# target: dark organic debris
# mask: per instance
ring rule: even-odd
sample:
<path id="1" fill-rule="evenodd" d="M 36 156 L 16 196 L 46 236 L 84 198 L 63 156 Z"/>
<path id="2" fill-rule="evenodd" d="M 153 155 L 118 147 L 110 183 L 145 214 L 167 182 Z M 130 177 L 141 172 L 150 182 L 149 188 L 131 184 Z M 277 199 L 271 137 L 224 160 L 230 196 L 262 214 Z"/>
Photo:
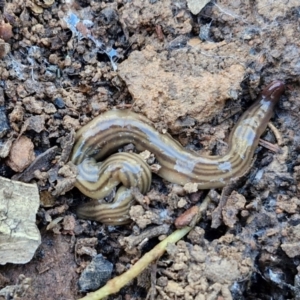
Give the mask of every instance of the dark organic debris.
<path id="1" fill-rule="evenodd" d="M 38 156 L 25 171 L 21 173 L 14 176 L 13 179 L 25 182 L 29 182 L 31 180 L 35 177 L 34 173 L 36 170 L 47 171 L 52 165 L 52 161 L 54 158 L 57 152 L 57 146 L 54 146 Z"/>

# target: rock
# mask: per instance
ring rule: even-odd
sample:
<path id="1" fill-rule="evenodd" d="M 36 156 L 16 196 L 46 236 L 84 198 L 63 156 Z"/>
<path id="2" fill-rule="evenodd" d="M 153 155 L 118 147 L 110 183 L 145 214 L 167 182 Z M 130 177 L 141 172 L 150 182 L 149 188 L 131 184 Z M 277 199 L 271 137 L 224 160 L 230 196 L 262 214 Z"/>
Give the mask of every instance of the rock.
<path id="1" fill-rule="evenodd" d="M 36 225 L 36 214 L 39 207 L 39 192 L 36 184 L 28 184 L 9 180 L 0 176 L 0 265 L 8 263 L 23 264 L 29 262 L 32 258 L 41 241 L 40 233 Z"/>
<path id="2" fill-rule="evenodd" d="M 286 235 L 287 235 L 284 241 L 281 245 L 282 250 L 285 252 L 288 257 L 293 258 L 297 256 L 299 256 L 300 250 L 300 241 L 299 243 L 300 235 L 300 224 L 297 224 L 299 225 L 287 227 L 286 229 L 287 233 Z"/>
<path id="3" fill-rule="evenodd" d="M 197 15 L 206 5 L 206 4 L 210 2 L 210 0 L 188 0 L 187 3 L 188 7 L 192 13 L 192 14 Z"/>
<path id="4" fill-rule="evenodd" d="M 5 141 L 1 141 L 0 139 L 0 158 L 6 158 L 9 154 L 13 141 L 13 139 L 9 139 Z"/>
<path id="5" fill-rule="evenodd" d="M 32 142 L 29 138 L 25 136 L 21 136 L 20 138 L 13 142 L 8 159 L 6 161 L 8 166 L 12 169 L 17 172 L 21 172 L 31 164 L 31 163 L 35 158 L 34 150 L 34 146 Z"/>
<path id="6" fill-rule="evenodd" d="M 45 115 L 35 115 L 37 116 L 32 116 L 27 119 L 26 120 L 23 125 L 21 131 L 22 133 L 26 131 L 32 130 L 36 132 L 37 133 L 39 133 L 45 129 Z"/>
<path id="7" fill-rule="evenodd" d="M 0 39 L 0 59 L 4 58 L 9 52 L 10 52 L 11 48 L 9 43 L 5 43 L 4 40 Z"/>
<path id="8" fill-rule="evenodd" d="M 286 253 L 288 257 L 293 258 L 296 256 L 298 256 L 300 252 L 300 243 L 298 242 L 294 242 L 296 243 L 285 243 L 281 245 L 282 250 Z"/>
<path id="9" fill-rule="evenodd" d="M 0 138 L 1 138 L 6 135 L 6 134 L 10 127 L 9 126 L 7 117 L 5 113 L 5 109 L 4 107 L 0 107 Z"/>
<path id="10" fill-rule="evenodd" d="M 56 107 L 60 109 L 65 108 L 65 103 L 63 99 L 59 97 L 58 97 L 54 99 L 54 103 Z"/>
<path id="11" fill-rule="evenodd" d="M 9 23 L 5 23 L 3 20 L 0 24 L 0 38 L 4 40 L 6 42 L 13 36 L 12 27 Z"/>
<path id="12" fill-rule="evenodd" d="M 79 287 L 81 291 L 84 291 L 95 290 L 104 285 L 111 278 L 111 274 L 113 269 L 113 264 L 107 260 L 100 254 L 96 255 L 90 263 L 87 267 L 82 273 L 79 279 Z"/>

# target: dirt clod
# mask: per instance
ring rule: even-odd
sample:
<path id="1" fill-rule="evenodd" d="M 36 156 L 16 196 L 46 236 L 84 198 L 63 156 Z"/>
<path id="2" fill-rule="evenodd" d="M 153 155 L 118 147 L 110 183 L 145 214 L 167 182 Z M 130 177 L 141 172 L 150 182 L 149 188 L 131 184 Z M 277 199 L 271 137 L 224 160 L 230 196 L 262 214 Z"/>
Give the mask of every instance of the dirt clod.
<path id="1" fill-rule="evenodd" d="M 226 69 L 214 74 L 203 70 L 200 77 L 193 69 L 193 64 L 198 64 L 194 60 L 199 59 L 195 52 L 190 53 L 191 59 L 190 65 L 186 66 L 190 63 L 185 61 L 184 66 L 179 63 L 183 61 L 181 57 L 182 53 L 177 54 L 178 57 L 174 57 L 173 63 L 178 66 L 171 65 L 171 61 L 167 59 L 167 52 L 157 53 L 152 47 L 148 46 L 145 50 L 133 52 L 130 57 L 119 66 L 119 74 L 126 84 L 134 100 L 134 110 L 138 109 L 142 112 L 151 120 L 157 123 L 162 121 L 166 128 L 168 128 L 173 132 L 177 132 L 182 129 L 176 125 L 183 118 L 190 117 L 202 123 L 208 120 L 214 115 L 220 112 L 224 105 L 225 100 L 229 98 L 231 94 L 238 94 L 239 87 L 244 73 L 244 68 L 240 65 L 232 65 Z M 161 120 L 159 115 L 164 116 Z"/>
<path id="2" fill-rule="evenodd" d="M 22 172 L 25 168 L 29 166 L 31 162 L 35 159 L 34 148 L 34 146 L 31 140 L 25 136 L 21 136 L 20 138 L 13 142 L 8 159 L 7 158 L 7 163 L 14 171 L 18 172 Z"/>

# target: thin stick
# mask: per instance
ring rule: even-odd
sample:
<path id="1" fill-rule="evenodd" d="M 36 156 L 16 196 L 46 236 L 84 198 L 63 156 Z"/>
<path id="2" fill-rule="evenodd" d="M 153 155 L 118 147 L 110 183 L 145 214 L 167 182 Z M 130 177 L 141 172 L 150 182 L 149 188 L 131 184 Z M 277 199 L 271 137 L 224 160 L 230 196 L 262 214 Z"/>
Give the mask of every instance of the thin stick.
<path id="1" fill-rule="evenodd" d="M 280 132 L 275 126 L 273 123 L 269 122 L 268 123 L 268 127 L 270 128 L 274 135 L 276 139 L 279 146 L 282 146 L 283 144 L 283 140 L 282 136 Z"/>
<path id="2" fill-rule="evenodd" d="M 259 145 L 260 145 L 266 148 L 275 153 L 281 153 L 282 150 L 281 149 L 277 144 L 273 144 L 264 140 L 260 139 L 259 140 Z"/>

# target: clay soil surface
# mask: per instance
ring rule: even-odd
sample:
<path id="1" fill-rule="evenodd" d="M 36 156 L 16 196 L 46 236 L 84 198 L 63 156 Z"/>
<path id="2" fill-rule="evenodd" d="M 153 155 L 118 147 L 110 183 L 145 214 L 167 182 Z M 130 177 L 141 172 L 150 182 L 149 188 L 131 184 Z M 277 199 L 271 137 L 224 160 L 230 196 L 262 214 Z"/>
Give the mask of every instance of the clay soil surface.
<path id="1" fill-rule="evenodd" d="M 283 80 L 286 89 L 277 106 L 272 121 L 275 129 L 268 128 L 262 137 L 270 147 L 257 146 L 256 159 L 248 175 L 236 185 L 222 210 L 220 226 L 213 228 L 213 213 L 218 205 L 218 195 L 210 205 L 206 213 L 189 235 L 175 245 L 168 247 L 167 252 L 136 279 L 107 299 L 167 299 L 206 300 L 219 299 L 300 299 L 300 81 L 300 36 L 299 32 L 300 6 L 299 0 L 253 0 L 218 0 L 209 2 L 200 12 L 195 11 L 195 1 L 177 0 L 112 0 L 108 1 L 70 0 L 0 0 L 0 176 L 38 184 L 41 202 L 37 217 L 37 225 L 41 233 L 42 242 L 31 261 L 23 265 L 6 264 L 0 267 L 0 299 L 56 299 L 70 300 L 82 298 L 87 293 L 79 283 L 80 275 L 95 255 L 100 254 L 113 265 L 111 277 L 120 275 L 163 238 L 175 230 L 174 220 L 197 202 L 202 201 L 207 191 L 198 191 L 174 185 L 155 175 L 145 205 L 135 204 L 130 212 L 133 222 L 123 226 L 108 226 L 92 221 L 79 219 L 76 215 L 76 207 L 87 199 L 74 186 L 76 171 L 68 161 L 74 140 L 74 132 L 100 114 L 115 108 L 132 110 L 147 117 L 159 132 L 168 132 L 185 147 L 198 153 L 221 154 L 226 152 L 228 135 L 242 113 L 247 110 L 265 86 L 273 80 Z M 135 151 L 134 146 L 126 146 L 119 151 Z M 154 155 L 147 159 L 150 164 L 156 164 Z M 148 231 L 150 239 L 138 240 Z M 40 158 L 38 167 L 32 165 L 36 158 Z"/>

